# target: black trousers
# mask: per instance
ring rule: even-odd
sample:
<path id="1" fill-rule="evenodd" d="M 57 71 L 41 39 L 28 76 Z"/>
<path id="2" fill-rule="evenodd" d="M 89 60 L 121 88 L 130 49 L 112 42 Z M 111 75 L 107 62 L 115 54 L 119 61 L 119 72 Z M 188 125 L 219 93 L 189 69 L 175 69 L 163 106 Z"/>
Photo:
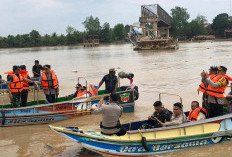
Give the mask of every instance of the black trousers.
<path id="1" fill-rule="evenodd" d="M 223 115 L 223 105 L 222 104 L 210 103 L 209 102 L 208 109 L 208 117 L 210 118 Z"/>
<path id="2" fill-rule="evenodd" d="M 25 107 L 27 104 L 28 94 L 28 90 L 23 90 L 21 93 L 21 107 Z"/>
<path id="3" fill-rule="evenodd" d="M 48 94 L 50 95 L 46 95 L 46 98 L 49 103 L 54 103 L 55 101 L 55 94 Z"/>

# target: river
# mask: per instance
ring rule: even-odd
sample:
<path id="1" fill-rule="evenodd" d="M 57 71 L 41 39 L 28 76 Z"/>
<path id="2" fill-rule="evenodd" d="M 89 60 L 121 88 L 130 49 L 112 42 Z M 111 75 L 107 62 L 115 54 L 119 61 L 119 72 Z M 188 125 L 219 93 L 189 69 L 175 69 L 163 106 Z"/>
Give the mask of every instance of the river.
<path id="1" fill-rule="evenodd" d="M 201 94 L 198 95 L 197 89 L 201 79 L 200 74 L 202 70 L 208 70 L 211 65 L 225 65 L 228 69 L 228 74 L 232 76 L 232 66 L 231 62 L 232 56 L 232 41 L 225 42 L 212 42 L 190 43 L 180 43 L 180 50 L 152 51 L 133 51 L 132 44 L 105 45 L 95 48 L 83 48 L 82 46 L 60 47 L 47 47 L 31 48 L 9 49 L 0 49 L 0 73 L 5 79 L 4 72 L 12 69 L 12 65 L 17 65 L 26 64 L 30 73 L 35 60 L 38 59 L 41 64 L 50 64 L 55 71 L 58 77 L 60 85 L 60 95 L 63 96 L 71 93 L 75 91 L 75 85 L 77 82 L 77 77 L 85 77 L 89 83 L 98 84 L 102 77 L 107 73 L 109 68 L 113 67 L 117 69 L 117 72 L 122 71 L 135 73 L 134 82 L 139 88 L 140 97 L 136 104 L 134 113 L 124 113 L 121 118 L 121 123 L 145 119 L 152 113 L 154 101 L 158 100 L 158 94 L 161 92 L 174 93 L 180 95 L 183 99 L 184 110 L 189 110 L 191 101 L 196 100 L 201 101 Z M 101 156 L 87 150 L 82 149 L 81 145 L 66 138 L 50 130 L 47 125 L 37 125 L 33 126 L 26 126 L 6 128 L 0 128 L 0 157 L 29 156 L 71 156 Z M 156 155 L 159 157 L 180 156 L 192 156 L 196 157 L 207 156 L 217 157 L 226 156 L 232 156 L 232 141 L 226 143 L 183 150 L 175 152 L 160 154 Z M 101 119 L 100 115 L 89 115 L 55 123 L 53 125 L 64 126 L 77 126 L 88 129 L 97 129 Z M 176 97 L 163 95 L 162 100 L 165 107 L 172 110 L 172 104 L 178 101 Z M 129 80 L 121 79 L 121 85 L 125 85 L 129 84 Z M 74 69 L 79 72 L 73 72 Z M 84 80 L 80 83 L 84 84 Z"/>

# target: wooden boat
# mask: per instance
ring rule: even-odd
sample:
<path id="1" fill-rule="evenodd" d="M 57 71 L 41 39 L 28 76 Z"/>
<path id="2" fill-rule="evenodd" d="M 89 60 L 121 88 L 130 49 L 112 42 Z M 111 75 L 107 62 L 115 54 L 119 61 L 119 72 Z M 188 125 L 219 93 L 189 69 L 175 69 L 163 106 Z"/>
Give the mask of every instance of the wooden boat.
<path id="1" fill-rule="evenodd" d="M 226 114 L 221 116 L 193 122 L 187 122 L 177 126 L 172 126 L 159 128 L 147 129 L 141 129 L 143 124 L 147 123 L 147 120 L 128 123 L 122 126 L 127 129 L 127 133 L 122 136 L 111 135 L 113 136 L 102 135 L 99 131 L 91 131 L 79 129 L 78 127 L 62 127 L 50 126 L 51 129 L 75 141 L 82 143 L 83 147 L 90 150 L 104 155 L 117 156 L 148 156 L 153 155 L 158 153 L 181 150 L 182 149 L 215 144 L 224 142 L 232 138 L 232 114 Z M 179 97 L 182 104 L 182 98 L 175 94 L 169 94 L 170 95 L 174 95 Z M 161 94 L 166 94 L 168 93 L 160 93 L 159 98 L 161 101 Z M 188 111 L 184 113 L 188 116 Z"/>
<path id="2" fill-rule="evenodd" d="M 99 102 L 99 100 L 107 95 L 104 90 L 100 90 L 102 91 L 98 91 L 98 95 L 92 97 L 81 99 L 73 100 L 73 97 L 66 98 L 64 97 L 57 98 L 57 103 L 47 104 L 46 100 L 40 100 L 28 102 L 27 107 L 14 108 L 10 108 L 10 104 L 4 105 L 0 111 L 0 127 L 7 126 L 12 126 L 25 125 L 38 124 L 51 123 L 57 121 L 64 120 L 83 115 L 90 114 L 91 112 L 92 105 Z M 119 104 L 123 109 L 124 112 L 134 112 L 134 90 L 127 90 L 123 91 L 124 87 L 119 87 L 117 93 L 120 97 Z"/>
<path id="3" fill-rule="evenodd" d="M 122 125 L 128 130 L 125 136 L 115 136 L 117 135 L 108 136 L 104 135 L 99 132 L 95 131 L 88 131 L 82 130 L 76 127 L 66 127 L 68 128 L 60 127 L 50 126 L 51 129 L 68 137 L 75 141 L 82 143 L 83 147 L 96 152 L 104 155 L 121 156 L 141 156 L 152 155 L 163 152 L 174 151 L 182 149 L 215 144 L 224 142 L 228 140 L 232 137 L 232 114 L 228 114 L 223 116 L 207 119 L 202 121 L 190 122 L 185 123 L 178 126 L 174 126 L 152 129 L 143 130 L 139 130 L 139 128 L 144 121 L 130 123 Z"/>

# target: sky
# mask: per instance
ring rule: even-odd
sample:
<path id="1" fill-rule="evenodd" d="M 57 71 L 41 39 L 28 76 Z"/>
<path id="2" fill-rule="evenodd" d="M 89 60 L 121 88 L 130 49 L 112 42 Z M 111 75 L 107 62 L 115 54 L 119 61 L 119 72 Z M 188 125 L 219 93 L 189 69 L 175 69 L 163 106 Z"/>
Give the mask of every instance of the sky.
<path id="1" fill-rule="evenodd" d="M 13 35 L 29 33 L 32 29 L 39 31 L 41 35 L 48 34 L 55 32 L 58 34 L 66 34 L 65 29 L 66 31 L 67 26 L 71 26 L 80 31 L 85 31 L 84 27 L 82 23 L 85 19 L 87 17 L 91 15 L 100 19 L 101 25 L 105 22 L 109 22 L 111 27 L 119 23 L 128 24 L 138 23 L 141 12 L 141 5 L 148 4 L 158 4 L 170 14 L 172 8 L 179 6 L 187 9 L 187 10 L 190 15 L 190 20 L 195 18 L 198 14 L 206 16 L 207 20 L 211 23 L 216 15 L 223 13 L 231 14 L 231 0 L 0 0 L 0 36 L 8 36 L 9 34 Z"/>

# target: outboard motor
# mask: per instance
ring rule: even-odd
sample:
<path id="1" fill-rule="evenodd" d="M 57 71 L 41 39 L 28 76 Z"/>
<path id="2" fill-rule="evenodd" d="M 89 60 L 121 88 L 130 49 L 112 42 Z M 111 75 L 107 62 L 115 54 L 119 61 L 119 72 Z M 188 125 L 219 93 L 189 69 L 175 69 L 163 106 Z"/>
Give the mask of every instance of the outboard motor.
<path id="1" fill-rule="evenodd" d="M 121 88 L 123 91 L 127 90 L 134 89 L 134 98 L 136 101 L 139 97 L 138 86 L 134 85 L 133 86 L 133 82 L 134 74 L 132 73 L 126 73 L 122 71 L 118 73 L 119 78 L 123 78 L 122 79 L 126 78 L 130 80 L 130 86 L 121 86 Z"/>

